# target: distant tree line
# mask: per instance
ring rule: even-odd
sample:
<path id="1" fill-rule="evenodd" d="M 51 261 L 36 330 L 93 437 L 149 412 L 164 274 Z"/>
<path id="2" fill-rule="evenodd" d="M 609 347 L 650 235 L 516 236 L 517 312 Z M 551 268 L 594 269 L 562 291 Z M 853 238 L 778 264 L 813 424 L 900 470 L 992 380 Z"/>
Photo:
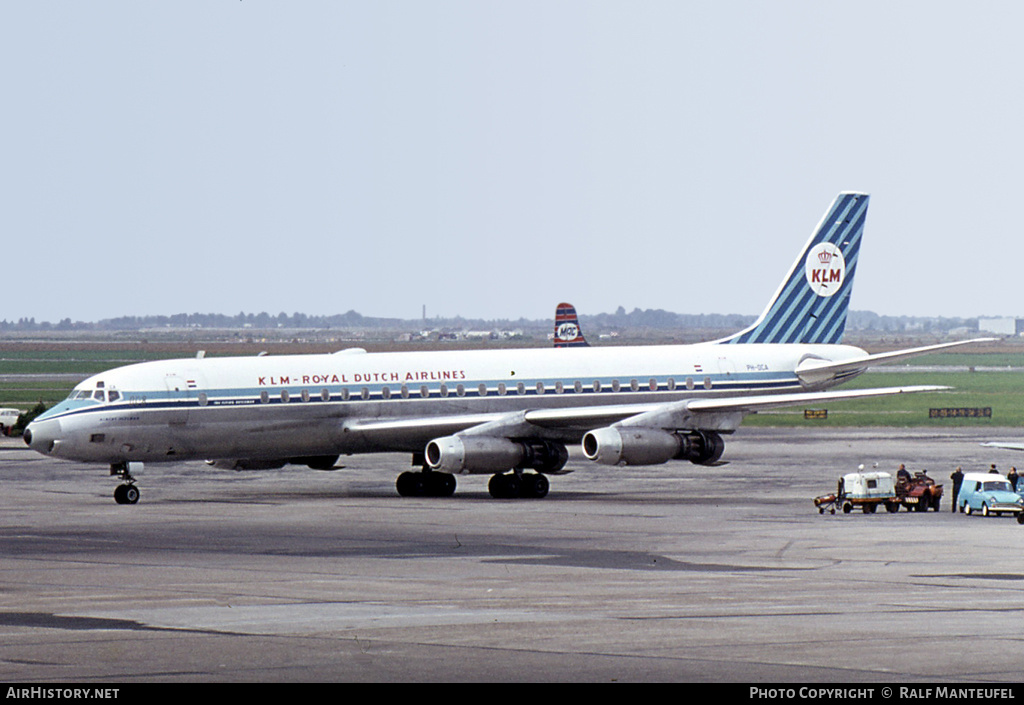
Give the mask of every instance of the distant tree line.
<path id="1" fill-rule="evenodd" d="M 173 315 L 127 316 L 91 322 L 73 322 L 69 317 L 54 323 L 27 318 L 0 321 L 0 331 L 122 331 L 169 328 L 173 329 L 196 328 L 231 329 L 372 329 L 419 330 L 424 327 L 449 329 L 506 327 L 514 326 L 526 329 L 547 329 L 553 327 L 553 318 L 537 320 L 521 319 L 515 321 L 454 318 L 424 320 L 367 317 L 351 310 L 343 314 L 328 315 L 248 313 L 242 312 L 234 316 L 222 314 L 181 313 Z M 621 305 L 615 312 L 579 316 L 585 331 L 605 331 L 621 329 L 649 329 L 668 330 L 705 329 L 738 330 L 752 323 L 757 316 L 734 314 L 680 314 L 658 309 L 634 309 L 628 313 Z M 909 332 L 944 333 L 958 329 L 978 330 L 978 318 L 886 316 L 864 311 L 851 311 L 848 316 L 848 330 L 896 333 Z"/>

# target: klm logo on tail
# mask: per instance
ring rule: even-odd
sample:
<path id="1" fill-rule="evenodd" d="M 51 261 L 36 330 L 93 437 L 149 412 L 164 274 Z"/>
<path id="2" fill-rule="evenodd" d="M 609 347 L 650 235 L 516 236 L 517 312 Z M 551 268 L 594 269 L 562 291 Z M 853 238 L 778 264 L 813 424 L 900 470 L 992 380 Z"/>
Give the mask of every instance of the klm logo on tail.
<path id="1" fill-rule="evenodd" d="M 813 248 L 805 260 L 805 273 L 808 283 L 813 291 L 820 297 L 830 297 L 837 293 L 845 278 L 845 259 L 840 249 L 831 243 L 823 243 Z"/>
<path id="2" fill-rule="evenodd" d="M 862 193 L 842 193 L 836 199 L 817 227 L 784 281 L 764 312 L 752 326 L 733 336 L 716 342 L 734 344 L 759 343 L 776 343 L 839 344 L 844 333 L 850 296 L 870 196 Z"/>

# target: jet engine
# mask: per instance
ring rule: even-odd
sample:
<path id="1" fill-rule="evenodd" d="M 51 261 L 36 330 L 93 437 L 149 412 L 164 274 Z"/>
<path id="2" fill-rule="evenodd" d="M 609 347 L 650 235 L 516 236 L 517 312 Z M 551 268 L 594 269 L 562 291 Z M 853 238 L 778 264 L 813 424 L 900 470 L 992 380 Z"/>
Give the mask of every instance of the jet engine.
<path id="1" fill-rule="evenodd" d="M 429 442 L 425 450 L 425 460 L 430 469 L 453 473 L 487 473 L 502 472 L 515 468 L 530 468 L 546 474 L 559 474 L 568 459 L 568 452 L 563 444 L 551 441 L 531 439 L 516 440 L 496 437 L 464 435 L 443 437 Z"/>
<path id="2" fill-rule="evenodd" d="M 661 464 L 673 459 L 689 460 L 697 464 L 712 464 L 720 458 L 724 449 L 724 442 L 718 433 L 705 431 L 673 432 L 660 429 L 637 427 L 612 426 L 585 433 L 582 444 L 585 456 L 595 462 L 607 465 L 648 465 Z"/>

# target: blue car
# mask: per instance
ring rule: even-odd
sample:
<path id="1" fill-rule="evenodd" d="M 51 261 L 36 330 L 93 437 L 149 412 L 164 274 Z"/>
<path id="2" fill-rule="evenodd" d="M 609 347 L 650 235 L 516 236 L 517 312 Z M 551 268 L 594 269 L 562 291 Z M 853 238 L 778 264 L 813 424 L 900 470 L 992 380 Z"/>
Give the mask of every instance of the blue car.
<path id="1" fill-rule="evenodd" d="M 979 511 L 983 516 L 1000 516 L 1005 513 L 1017 515 L 1019 520 L 1024 514 L 1024 497 L 1014 492 L 1008 480 L 1003 476 L 992 473 L 969 473 L 964 475 L 963 481 L 957 497 L 957 505 L 961 513 L 972 514 Z"/>

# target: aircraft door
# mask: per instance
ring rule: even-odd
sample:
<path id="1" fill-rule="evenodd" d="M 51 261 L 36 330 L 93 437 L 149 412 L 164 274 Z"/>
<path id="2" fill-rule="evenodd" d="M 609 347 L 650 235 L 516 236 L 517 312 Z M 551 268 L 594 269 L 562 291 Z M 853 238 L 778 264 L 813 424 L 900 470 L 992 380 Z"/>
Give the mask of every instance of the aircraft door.
<path id="1" fill-rule="evenodd" d="M 172 425 L 183 425 L 188 422 L 189 410 L 196 398 L 198 391 L 198 385 L 196 376 L 185 376 L 174 373 L 170 373 L 165 376 L 165 384 L 168 394 L 168 422 Z"/>

